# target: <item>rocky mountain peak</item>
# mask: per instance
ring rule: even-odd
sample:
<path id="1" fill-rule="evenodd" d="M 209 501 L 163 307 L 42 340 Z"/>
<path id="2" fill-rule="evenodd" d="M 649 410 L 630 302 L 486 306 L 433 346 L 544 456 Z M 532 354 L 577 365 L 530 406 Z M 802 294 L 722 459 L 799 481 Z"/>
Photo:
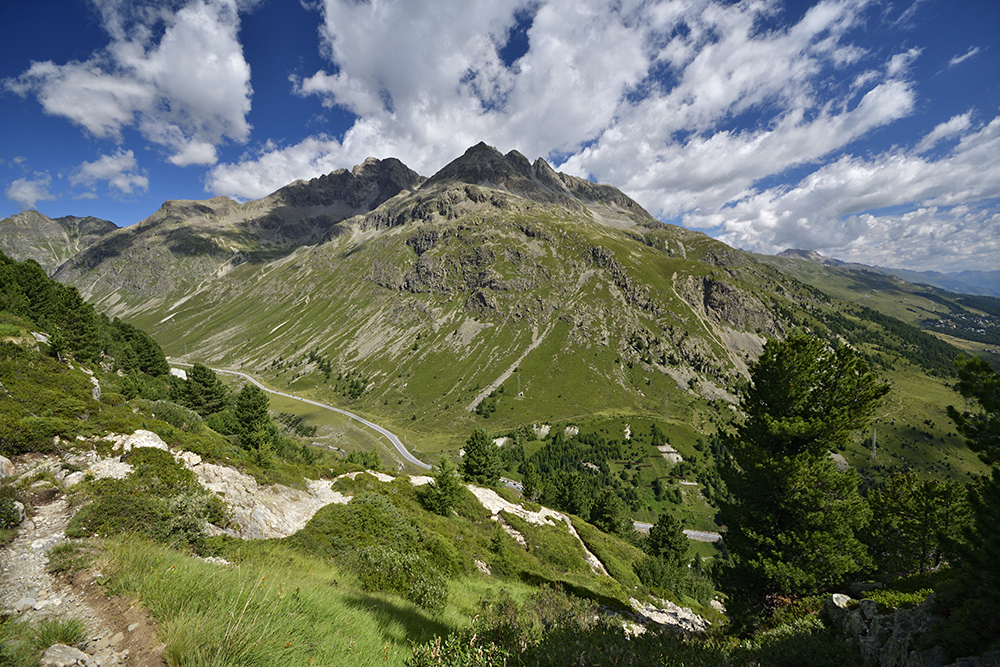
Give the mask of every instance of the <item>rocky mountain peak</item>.
<path id="1" fill-rule="evenodd" d="M 818 264 L 826 266 L 835 266 L 844 264 L 844 262 L 832 258 L 826 257 L 813 250 L 799 249 L 793 249 L 789 248 L 776 255 L 779 257 L 797 259 L 809 261 Z"/>
<path id="2" fill-rule="evenodd" d="M 119 228 L 112 222 L 92 217 L 67 216 L 51 219 L 38 211 L 30 209 L 0 221 L 0 251 L 17 260 L 34 259 L 50 274 L 64 261 L 74 254 L 98 241 Z"/>
<path id="3" fill-rule="evenodd" d="M 400 192 L 417 188 L 425 179 L 395 158 L 379 159 L 370 157 L 350 170 L 340 169 L 307 181 L 297 181 L 277 191 L 273 196 L 289 206 L 325 206 L 344 204 L 359 212 L 373 209 Z"/>
<path id="4" fill-rule="evenodd" d="M 520 152 L 512 150 L 505 154 L 493 147 L 481 142 L 470 148 L 461 156 L 448 164 L 426 181 L 422 188 L 427 189 L 448 182 L 457 182 L 505 190 L 522 197 L 542 203 L 553 203 L 575 207 L 597 204 L 626 211 L 629 216 L 651 222 L 653 218 L 633 200 L 613 186 L 599 184 L 555 171 L 544 159 L 539 157 L 532 163 Z"/>

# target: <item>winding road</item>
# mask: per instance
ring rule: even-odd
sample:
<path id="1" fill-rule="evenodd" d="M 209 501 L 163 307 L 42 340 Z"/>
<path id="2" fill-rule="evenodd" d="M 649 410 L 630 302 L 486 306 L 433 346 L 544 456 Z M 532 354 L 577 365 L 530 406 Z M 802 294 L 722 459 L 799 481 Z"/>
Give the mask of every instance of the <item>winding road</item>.
<path id="1" fill-rule="evenodd" d="M 406 461 L 424 470 L 431 470 L 432 466 L 419 460 L 411 454 L 398 437 L 386 429 L 360 416 L 345 410 L 325 404 L 268 388 L 253 377 L 241 372 L 213 368 L 212 370 L 218 373 L 241 377 L 264 391 L 272 394 L 338 413 L 357 421 L 386 437 L 389 441 Z M 192 364 L 171 361 L 171 365 L 191 367 Z"/>
<path id="2" fill-rule="evenodd" d="M 414 457 L 396 435 L 384 428 L 358 415 L 342 409 L 315 401 L 290 394 L 270 389 L 254 378 L 242 372 L 212 368 L 214 372 L 243 378 L 265 392 L 335 412 L 357 421 L 384 436 L 395 448 L 406 461 L 424 470 L 431 470 L 432 466 Z M 721 540 L 721 535 L 715 532 L 684 530 L 685 535 L 691 540 L 706 542 L 715 542 Z M 633 525 L 637 531 L 648 533 L 653 524 L 644 522 L 634 521 Z M 507 486 L 518 490 L 522 489 L 520 483 L 504 478 L 500 480 Z M 190 367 L 194 364 L 171 361 L 170 366 L 179 366 Z"/>

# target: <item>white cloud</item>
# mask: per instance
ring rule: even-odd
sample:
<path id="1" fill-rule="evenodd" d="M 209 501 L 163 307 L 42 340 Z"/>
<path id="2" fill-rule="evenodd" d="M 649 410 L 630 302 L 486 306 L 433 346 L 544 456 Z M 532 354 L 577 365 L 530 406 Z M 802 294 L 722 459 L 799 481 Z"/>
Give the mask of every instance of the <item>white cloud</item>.
<path id="1" fill-rule="evenodd" d="M 1000 197 L 1000 167 L 993 158 L 1000 149 L 1000 116 L 978 130 L 965 135 L 948 155 L 936 160 L 920 157 L 917 152 L 894 151 L 866 159 L 846 156 L 820 168 L 790 188 L 774 188 L 749 195 L 730 208 L 685 217 L 685 224 L 721 229 L 720 238 L 730 244 L 770 254 L 788 247 L 815 249 L 835 257 L 890 266 L 935 269 L 968 268 L 971 258 L 991 258 L 986 264 L 995 266 L 1000 258 L 1000 211 L 994 200 Z M 885 213 L 899 207 L 910 210 L 904 213 Z"/>
<path id="2" fill-rule="evenodd" d="M 946 122 L 938 125 L 920 141 L 915 150 L 918 154 L 926 152 L 931 149 L 941 141 L 959 134 L 969 128 L 971 124 L 970 113 L 955 116 Z"/>
<path id="3" fill-rule="evenodd" d="M 239 142 L 247 140 L 251 128 L 245 118 L 250 109 L 250 72 L 237 37 L 239 4 L 233 0 L 191 0 L 179 8 L 159 3 L 125 3 L 120 0 L 95 0 L 112 43 L 83 62 L 75 61 L 60 65 L 50 61 L 35 62 L 19 77 L 3 81 L 7 89 L 23 96 L 35 95 L 47 114 L 65 117 L 97 137 L 108 137 L 119 140 L 124 127 L 136 126 L 147 139 L 171 151 L 170 160 L 176 164 L 213 164 L 216 160 L 214 147 L 227 139 Z M 153 38 L 160 26 L 163 33 L 156 42 Z"/>
<path id="4" fill-rule="evenodd" d="M 983 222 L 996 214 L 982 203 L 997 195 L 998 173 L 983 146 L 993 145 L 994 122 L 973 132 L 973 112 L 940 123 L 910 150 L 894 148 L 880 155 L 859 157 L 855 149 L 871 135 L 922 108 L 912 70 L 922 51 L 919 46 L 899 51 L 867 50 L 869 24 L 887 20 L 883 6 L 867 0 L 820 0 L 795 22 L 784 21 L 784 3 L 777 0 L 719 3 L 708 0 L 620 0 L 413 0 L 409 2 L 322 0 L 322 47 L 331 67 L 291 82 L 295 92 L 358 117 L 339 140 L 320 134 L 289 145 L 267 144 L 234 163 L 215 166 L 205 180 L 209 192 L 247 198 L 261 197 L 292 181 L 360 163 L 366 156 L 395 157 L 427 176 L 478 141 L 551 159 L 561 170 L 617 185 L 659 217 L 722 233 L 728 242 L 755 249 L 778 250 L 791 245 L 861 254 L 893 240 L 912 244 L 912 258 L 943 263 L 948 252 L 964 257 L 962 231 L 977 239 L 996 229 Z M 531 15 L 527 52 L 509 66 L 499 56 L 511 30 L 526 11 Z M 928 220 L 946 221 L 955 234 L 938 237 L 920 231 Z M 948 149 L 952 151 L 936 159 L 924 156 L 933 148 Z M 916 244 L 936 242 L 921 256 Z M 777 188 L 793 169 L 796 180 Z M 895 206 L 893 216 L 878 210 Z"/>
<path id="5" fill-rule="evenodd" d="M 398 4 L 377 0 L 365 3 L 324 0 L 323 48 L 336 68 L 293 82 L 299 95 L 320 95 L 326 105 L 341 106 L 360 117 L 339 142 L 311 139 L 292 146 L 266 149 L 235 164 L 218 166 L 206 181 L 211 192 L 257 198 L 283 184 L 263 163 L 351 166 L 370 156 L 394 156 L 427 175 L 481 139 L 505 151 L 515 147 L 527 155 L 572 156 L 562 168 L 618 184 L 631 192 L 647 184 L 657 192 L 644 203 L 683 210 L 697 200 L 698 182 L 691 183 L 692 196 L 676 198 L 667 194 L 687 186 L 669 181 L 673 172 L 688 173 L 682 152 L 717 154 L 723 163 L 742 157 L 741 180 L 708 197 L 703 204 L 737 195 L 754 180 L 794 163 L 807 162 L 910 111 L 913 91 L 883 71 L 841 95 L 817 93 L 819 76 L 863 58 L 865 51 L 843 37 L 861 22 L 865 0 L 827 0 L 810 9 L 800 22 L 783 30 L 760 32 L 760 24 L 781 12 L 775 1 L 721 5 L 704 0 L 606 3 L 602 0 L 492 1 L 427 0 Z M 530 49 L 510 68 L 498 56 L 519 11 L 535 11 L 527 35 Z M 764 110 L 772 119 L 745 133 L 724 126 L 741 113 Z M 781 149 L 783 158 L 763 161 L 747 153 L 764 142 Z M 817 138 L 822 139 L 823 151 L 811 147 L 803 158 L 789 157 L 794 147 Z M 303 160 L 303 150 L 329 151 Z M 830 130 L 846 130 L 839 141 Z M 272 153 L 290 151 L 288 160 Z M 244 190 L 226 190 L 239 182 Z M 675 133 L 691 135 L 679 141 Z"/>
<path id="6" fill-rule="evenodd" d="M 148 189 L 148 178 L 142 174 L 131 150 L 125 151 L 120 150 L 112 155 L 104 155 L 93 162 L 85 162 L 80 165 L 69 178 L 71 184 L 92 187 L 99 181 L 107 181 L 110 189 L 114 190 L 121 194 L 131 194 L 138 189 L 144 191 Z"/>
<path id="7" fill-rule="evenodd" d="M 14 180 L 5 190 L 5 196 L 10 200 L 15 202 L 24 209 L 35 208 L 38 201 L 52 200 L 56 199 L 49 191 L 52 181 L 51 177 L 48 173 L 36 172 L 33 176 Z"/>
<path id="8" fill-rule="evenodd" d="M 977 55 L 980 51 L 980 47 L 971 47 L 966 53 L 952 57 L 948 63 L 948 68 L 953 67 Z"/>

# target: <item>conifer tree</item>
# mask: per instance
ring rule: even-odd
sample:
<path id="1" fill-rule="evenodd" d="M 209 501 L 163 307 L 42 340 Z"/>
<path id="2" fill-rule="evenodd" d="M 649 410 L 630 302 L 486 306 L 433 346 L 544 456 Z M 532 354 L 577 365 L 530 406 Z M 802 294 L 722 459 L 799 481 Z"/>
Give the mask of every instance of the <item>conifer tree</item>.
<path id="1" fill-rule="evenodd" d="M 496 447 L 483 429 L 476 429 L 466 443 L 462 469 L 465 481 L 492 487 L 498 484 L 502 466 Z"/>
<path id="2" fill-rule="evenodd" d="M 457 475 L 457 466 L 446 456 L 440 460 L 434 475 L 434 480 L 427 492 L 427 503 L 430 510 L 442 516 L 449 516 L 463 489 Z"/>
<path id="3" fill-rule="evenodd" d="M 988 476 L 969 485 L 968 498 L 973 521 L 963 529 L 963 539 L 951 541 L 957 556 L 958 582 L 954 590 L 946 592 L 944 604 L 950 606 L 951 617 L 941 630 L 956 657 L 1000 649 L 1000 531 L 996 530 L 1000 523 L 1000 376 L 982 359 L 961 356 L 955 361 L 960 374 L 956 389 L 972 404 L 962 412 L 951 406 L 947 409 L 970 448 L 978 452 L 983 461 L 992 466 Z"/>
<path id="4" fill-rule="evenodd" d="M 784 341 L 770 341 L 751 370 L 751 383 L 741 403 L 747 417 L 735 432 L 723 437 L 729 456 L 722 461 L 721 472 L 733 499 L 722 504 L 718 520 L 728 528 L 725 539 L 732 561 L 723 572 L 722 587 L 729 596 L 728 608 L 738 627 L 773 611 L 781 599 L 816 593 L 865 568 L 871 561 L 857 534 L 869 521 L 871 510 L 857 491 L 858 477 L 853 471 L 839 472 L 829 457 L 830 450 L 844 444 L 852 431 L 867 426 L 888 386 L 879 382 L 856 353 L 845 346 L 833 351 L 818 338 L 797 334 Z"/>
<path id="5" fill-rule="evenodd" d="M 219 412 L 225 408 L 228 400 L 228 390 L 212 369 L 199 363 L 195 363 L 191 370 L 187 374 L 187 379 L 184 385 L 181 400 L 184 405 L 195 411 L 203 417 Z"/>
<path id="6" fill-rule="evenodd" d="M 646 551 L 650 556 L 663 559 L 670 567 L 679 568 L 687 564 L 690 547 L 688 538 L 683 531 L 682 524 L 667 512 L 662 512 L 658 517 L 656 522 L 651 528 L 647 539 L 644 545 Z"/>
<path id="7" fill-rule="evenodd" d="M 233 412 L 241 445 L 247 449 L 260 449 L 260 443 L 267 438 L 270 419 L 268 411 L 269 407 L 269 399 L 263 391 L 253 384 L 246 384 L 237 395 L 234 403 Z"/>

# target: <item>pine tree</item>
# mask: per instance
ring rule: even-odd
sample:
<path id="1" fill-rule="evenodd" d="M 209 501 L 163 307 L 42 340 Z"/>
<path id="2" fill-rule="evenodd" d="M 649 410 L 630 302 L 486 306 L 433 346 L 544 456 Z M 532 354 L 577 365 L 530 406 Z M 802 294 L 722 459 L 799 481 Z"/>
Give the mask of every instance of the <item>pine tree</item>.
<path id="1" fill-rule="evenodd" d="M 461 494 L 462 486 L 456 474 L 458 468 L 449 458 L 443 457 L 439 463 L 435 472 L 433 483 L 430 485 L 426 495 L 428 508 L 439 515 L 448 516 Z"/>
<path id="2" fill-rule="evenodd" d="M 628 514 L 628 509 L 625 503 L 616 491 L 612 488 L 606 486 L 598 495 L 591 510 L 590 522 L 606 533 L 622 536 L 626 536 L 633 531 L 632 522 Z"/>
<path id="3" fill-rule="evenodd" d="M 541 492 L 540 490 L 541 480 L 536 467 L 533 463 L 527 462 L 525 466 L 522 483 L 522 495 L 524 499 L 533 502 L 537 501 Z"/>
<path id="4" fill-rule="evenodd" d="M 492 487 L 498 484 L 501 471 L 501 462 L 496 447 L 483 429 L 477 429 L 467 441 L 465 448 L 462 470 L 465 481 Z"/>
<path id="5" fill-rule="evenodd" d="M 187 378 L 182 391 L 181 402 L 186 406 L 197 412 L 203 417 L 219 412 L 225 408 L 228 401 L 228 390 L 213 370 L 199 363 L 195 363 L 191 370 L 187 374 Z"/>
<path id="6" fill-rule="evenodd" d="M 662 559 L 670 566 L 674 568 L 679 568 L 687 564 L 690 549 L 689 540 L 683 531 L 682 524 L 667 512 L 663 512 L 658 516 L 657 521 L 651 528 L 647 539 L 644 544 L 644 549 L 650 556 Z"/>
<path id="7" fill-rule="evenodd" d="M 845 347 L 831 351 L 822 340 L 795 334 L 784 342 L 770 341 L 751 370 L 751 384 L 744 397 L 745 422 L 723 439 L 729 454 L 720 470 L 733 499 L 722 504 L 718 520 L 729 528 L 725 539 L 732 561 L 723 572 L 722 585 L 729 598 L 727 605 L 738 627 L 773 611 L 781 599 L 817 593 L 871 564 L 866 548 L 856 536 L 870 520 L 870 509 L 857 491 L 858 477 L 853 471 L 839 472 L 828 456 L 830 450 L 844 444 L 852 430 L 866 427 L 888 386 L 879 382 L 856 353 Z"/>
<path id="8" fill-rule="evenodd" d="M 949 405 L 948 412 L 971 449 L 978 452 L 983 461 L 991 465 L 990 475 L 969 485 L 968 498 L 973 520 L 963 531 L 963 540 L 951 541 L 957 556 L 958 581 L 954 589 L 946 592 L 944 604 L 951 607 L 951 616 L 940 630 L 955 657 L 979 654 L 986 650 L 1000 650 L 1000 531 L 996 530 L 1000 523 L 1000 377 L 984 360 L 960 356 L 956 361 L 959 371 L 959 381 L 956 388 L 966 399 L 971 399 L 973 409 L 961 412 Z"/>
<path id="9" fill-rule="evenodd" d="M 270 422 L 269 410 L 269 400 L 264 392 L 255 385 L 247 384 L 238 393 L 234 404 L 233 413 L 237 427 L 237 434 L 243 448 L 260 450 L 260 443 L 267 438 L 268 433 L 267 428 Z"/>

